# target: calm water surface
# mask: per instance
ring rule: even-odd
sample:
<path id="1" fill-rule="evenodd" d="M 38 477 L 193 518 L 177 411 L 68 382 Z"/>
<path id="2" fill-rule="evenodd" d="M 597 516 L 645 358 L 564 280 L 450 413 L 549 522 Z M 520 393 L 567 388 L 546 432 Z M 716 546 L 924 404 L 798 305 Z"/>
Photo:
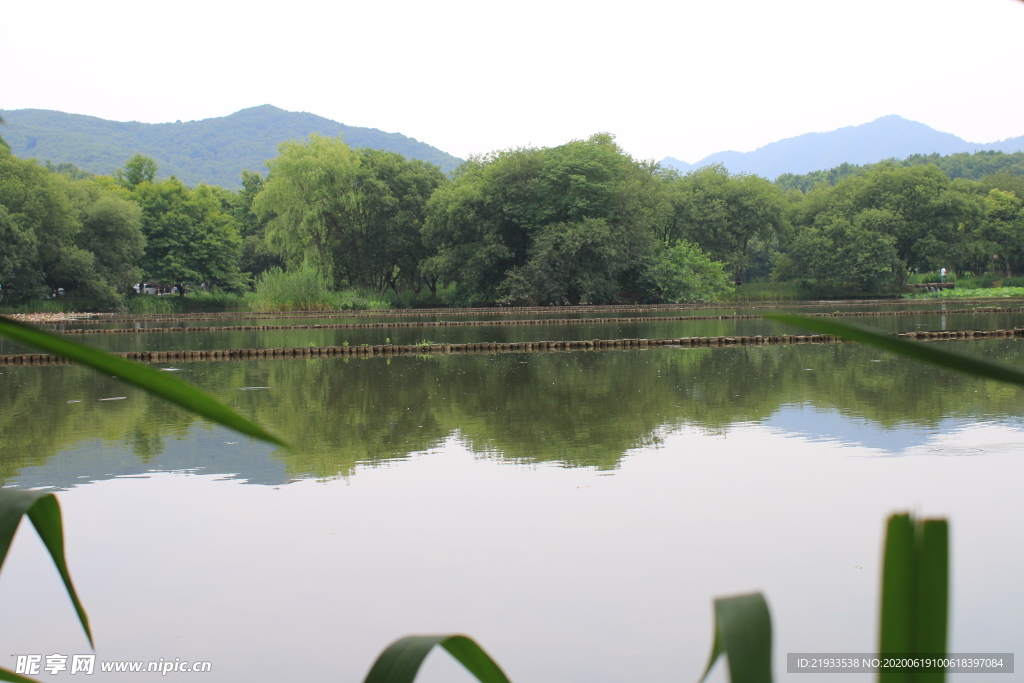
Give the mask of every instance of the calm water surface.
<path id="1" fill-rule="evenodd" d="M 658 315 L 646 319 L 628 322 L 579 322 L 570 317 L 559 318 L 562 322 L 533 325 L 467 326 L 464 319 L 452 319 L 452 325 L 440 327 L 409 327 L 180 332 L 82 335 L 73 338 L 86 344 L 112 352 L 244 348 L 272 348 L 289 347 L 394 344 L 496 342 L 550 341 L 637 338 L 658 338 L 792 334 L 795 328 L 761 318 L 710 320 L 664 320 Z M 926 314 L 840 318 L 844 322 L 865 325 L 887 332 L 902 332 L 926 330 L 1011 329 L 1024 323 L 1024 313 L 974 313 Z M 0 338 L 0 354 L 30 353 L 34 350 Z M 276 321 L 248 321 L 263 324 L 320 324 L 304 320 L 281 319 Z M 226 325 L 224 320 L 202 324 Z"/>
<path id="2" fill-rule="evenodd" d="M 512 319 L 526 320 L 558 318 L 568 319 L 622 317 L 662 317 L 684 315 L 760 314 L 767 311 L 783 309 L 798 312 L 811 313 L 838 310 L 846 312 L 881 311 L 973 310 L 979 308 L 1004 307 L 1020 307 L 1024 300 L 1006 298 L 995 300 L 952 299 L 943 301 L 895 300 L 881 303 L 819 302 L 782 302 L 709 307 L 696 305 L 678 309 L 596 309 L 570 312 L 557 307 L 532 313 L 502 311 L 498 309 L 488 312 L 417 313 L 412 309 L 376 315 L 372 312 L 339 312 L 329 315 L 289 313 L 287 318 L 282 318 L 282 324 L 324 324 L 353 322 L 505 320 Z M 117 316 L 116 320 L 100 318 L 52 323 L 50 327 L 58 329 L 88 328 L 101 329 L 188 326 L 274 324 L 271 318 L 256 318 L 246 312 L 235 315 L 215 314 L 211 315 L 195 314 L 179 320 L 158 315 L 136 317 Z"/>
<path id="3" fill-rule="evenodd" d="M 179 376 L 197 383 L 297 444 L 285 453 L 206 424 L 138 391 L 77 367 L 6 367 L 0 375 L 0 473 L 9 487 L 58 489 L 66 520 L 69 563 L 93 624 L 99 660 L 210 660 L 216 681 L 359 680 L 385 644 L 406 633 L 463 632 L 475 636 L 517 681 L 695 681 L 711 646 L 711 597 L 753 590 L 765 591 L 775 619 L 777 673 L 782 681 L 786 652 L 866 652 L 874 650 L 881 538 L 885 516 L 898 509 L 951 518 L 953 539 L 952 651 L 1011 652 L 1023 641 L 1024 501 L 1019 493 L 1024 445 L 1020 390 L 902 362 L 860 346 L 827 346 L 304 360 L 177 364 Z M 84 653 L 89 650 L 55 575 L 32 533 L 21 533 L 8 559 L 0 586 L 0 609 L 19 618 L 0 622 L 0 637 L 8 653 Z M 992 340 L 946 345 L 1024 366 L 1019 342 Z M 442 656 L 430 657 L 422 682 L 469 680 Z M 844 674 L 833 679 L 853 683 L 871 678 Z"/>

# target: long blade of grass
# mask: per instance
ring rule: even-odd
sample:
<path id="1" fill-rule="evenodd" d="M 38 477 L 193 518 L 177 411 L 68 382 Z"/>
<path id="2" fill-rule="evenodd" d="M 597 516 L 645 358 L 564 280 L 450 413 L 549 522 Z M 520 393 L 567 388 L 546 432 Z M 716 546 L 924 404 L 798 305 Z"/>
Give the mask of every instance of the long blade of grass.
<path id="1" fill-rule="evenodd" d="M 716 619 L 712 649 L 708 662 L 702 675 L 697 683 L 702 683 L 707 677 L 723 651 L 723 641 L 721 631 L 718 626 L 717 615 Z"/>
<path id="2" fill-rule="evenodd" d="M 837 321 L 786 314 L 765 314 L 764 318 L 774 320 L 820 333 L 834 335 L 873 346 L 907 357 L 956 371 L 1018 385 L 1024 387 L 1024 372 L 1011 366 L 956 352 L 942 349 L 930 344 L 912 342 L 870 329 Z"/>
<path id="3" fill-rule="evenodd" d="M 941 658 L 946 654 L 948 615 L 948 523 L 944 520 L 915 520 L 910 514 L 895 514 L 888 519 L 883 566 L 879 645 L 879 652 L 887 656 L 909 655 Z M 945 679 L 945 669 L 882 668 L 879 672 L 879 683 L 942 683 Z"/>
<path id="4" fill-rule="evenodd" d="M 56 497 L 50 493 L 35 491 L 18 491 L 7 489 L 0 489 L 0 569 L 5 560 L 15 533 L 23 517 L 28 516 L 48 551 L 61 577 L 91 646 L 94 644 L 87 615 L 79 600 L 67 568 L 64 551 L 63 530 L 60 509 Z"/>
<path id="5" fill-rule="evenodd" d="M 726 655 L 731 683 L 771 683 L 771 642 L 772 638 L 770 613 L 766 602 L 761 592 L 744 595 L 716 599 L 714 603 L 715 619 L 715 637 L 710 660 L 700 680 L 704 682 L 721 653 Z"/>
<path id="6" fill-rule="evenodd" d="M 912 654 L 914 618 L 914 583 L 915 577 L 914 526 L 909 514 L 896 514 L 888 519 L 884 550 L 879 639 L 879 652 L 888 655 L 903 655 Z M 878 683 L 909 683 L 910 669 L 884 668 L 879 670 Z"/>
<path id="7" fill-rule="evenodd" d="M 248 420 L 196 387 L 174 377 L 139 363 L 132 362 L 52 334 L 15 320 L 0 316 L 0 334 L 110 374 L 179 405 L 207 419 L 231 428 L 239 432 L 267 442 L 287 447 L 286 443 L 254 423 Z"/>
<path id="8" fill-rule="evenodd" d="M 453 635 L 441 642 L 441 646 L 447 651 L 480 681 L 499 683 L 509 683 L 507 677 L 497 664 L 489 656 L 485 651 L 470 638 L 459 635 Z"/>
<path id="9" fill-rule="evenodd" d="M 949 533 L 947 520 L 924 520 L 919 527 L 917 548 L 918 554 L 918 574 L 916 604 L 915 652 L 929 654 L 941 659 L 946 654 L 948 622 L 949 566 Z M 945 669 L 930 669 L 918 672 L 917 683 L 944 683 Z"/>
<path id="10" fill-rule="evenodd" d="M 6 669 L 0 668 L 0 681 L 6 681 L 12 683 L 40 683 L 36 679 L 32 679 L 10 671 Z"/>
<path id="11" fill-rule="evenodd" d="M 386 648 L 378 658 L 365 679 L 364 683 L 412 683 L 426 657 L 434 646 L 439 645 L 445 649 L 482 683 L 510 683 L 502 670 L 477 643 L 465 636 L 457 634 L 443 635 L 410 636 L 397 640 Z"/>

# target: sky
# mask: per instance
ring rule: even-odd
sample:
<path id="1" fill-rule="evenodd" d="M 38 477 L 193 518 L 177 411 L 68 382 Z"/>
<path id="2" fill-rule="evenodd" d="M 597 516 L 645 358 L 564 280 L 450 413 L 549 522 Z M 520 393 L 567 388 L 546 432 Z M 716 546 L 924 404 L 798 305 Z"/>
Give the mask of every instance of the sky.
<path id="1" fill-rule="evenodd" d="M 860 0 L 854 3 L 813 0 L 536 1 L 490 2 L 460 0 L 356 2 L 178 0 L 174 3 L 148 3 L 135 0 L 4 2 L 0 16 L 0 109 L 51 109 L 122 121 L 162 122 L 220 117 L 261 103 L 316 114 L 347 124 L 406 134 L 460 157 L 511 147 L 556 145 L 599 132 L 612 132 L 625 150 L 640 159 L 677 158 L 691 163 L 719 150 L 749 151 L 781 138 L 864 123 L 894 113 L 977 143 L 1024 135 L 1024 97 L 1018 84 L 1024 32 L 1024 3 L 1017 0 Z"/>

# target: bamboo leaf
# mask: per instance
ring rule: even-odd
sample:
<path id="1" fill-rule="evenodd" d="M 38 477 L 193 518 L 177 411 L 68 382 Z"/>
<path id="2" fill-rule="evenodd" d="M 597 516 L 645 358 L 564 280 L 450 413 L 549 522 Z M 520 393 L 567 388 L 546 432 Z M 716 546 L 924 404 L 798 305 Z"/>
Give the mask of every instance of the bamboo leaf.
<path id="1" fill-rule="evenodd" d="M 1024 372 L 1011 366 L 956 352 L 938 348 L 934 345 L 908 341 L 897 337 L 866 328 L 836 321 L 788 314 L 766 314 L 764 318 L 774 320 L 820 333 L 834 335 L 883 349 L 903 356 L 949 369 L 981 377 L 1024 386 Z"/>
<path id="2" fill-rule="evenodd" d="M 198 388 L 172 376 L 158 371 L 145 365 L 117 357 L 0 315 L 0 334 L 110 374 L 179 405 L 205 418 L 231 428 L 239 432 L 267 442 L 287 447 L 286 443 L 240 415 Z"/>
<path id="3" fill-rule="evenodd" d="M 711 656 L 700 681 L 704 681 L 721 654 L 726 655 L 731 683 L 771 683 L 771 619 L 767 604 L 761 592 L 725 598 L 719 598 L 714 601 L 715 621 L 715 636 Z"/>
<path id="4" fill-rule="evenodd" d="M 36 679 L 32 679 L 10 671 L 6 669 L 0 668 L 0 681 L 7 681 L 11 683 L 40 683 Z"/>
<path id="5" fill-rule="evenodd" d="M 94 644 L 87 615 L 79 600 L 66 565 L 64 550 L 63 531 L 60 509 L 56 498 L 53 494 L 39 491 L 20 491 L 0 488 L 0 569 L 5 560 L 16 531 L 23 517 L 27 515 L 38 533 L 57 568 L 91 646 Z"/>
<path id="6" fill-rule="evenodd" d="M 439 645 L 446 650 L 482 683 L 509 683 L 508 679 L 500 668 L 477 643 L 462 634 L 442 635 L 410 636 L 398 640 L 387 647 L 378 658 L 365 679 L 364 683 L 412 683 L 426 657 L 435 645 Z"/>

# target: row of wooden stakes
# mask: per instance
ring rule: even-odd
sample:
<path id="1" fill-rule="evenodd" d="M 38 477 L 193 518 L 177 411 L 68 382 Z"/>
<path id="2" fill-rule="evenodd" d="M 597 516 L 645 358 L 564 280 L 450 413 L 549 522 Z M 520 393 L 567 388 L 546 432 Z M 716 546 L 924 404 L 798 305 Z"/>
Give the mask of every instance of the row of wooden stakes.
<path id="1" fill-rule="evenodd" d="M 353 323 L 334 323 L 287 325 L 251 325 L 184 327 L 124 328 L 100 329 L 76 328 L 57 331 L 64 334 L 108 334 L 141 333 L 273 331 L 305 329 L 349 329 L 457 326 L 461 327 L 568 324 L 633 324 L 640 323 L 721 320 L 754 319 L 763 317 L 756 314 L 722 314 L 720 315 L 596 318 L 566 319 L 562 318 L 517 320 L 439 321 L 404 321 Z M 809 314 L 815 317 L 859 317 L 874 316 L 977 313 L 978 309 L 956 309 L 948 311 L 929 310 L 925 311 L 864 311 Z M 1005 308 L 980 311 L 987 313 L 1003 313 L 1024 312 L 1024 308 Z"/>
<path id="2" fill-rule="evenodd" d="M 346 357 L 374 357 L 468 353 L 508 353 L 593 350 L 661 348 L 667 347 L 688 348 L 773 345 L 784 344 L 824 344 L 839 343 L 841 339 L 832 335 L 759 335 L 755 336 L 684 337 L 680 338 L 514 342 L 503 343 L 493 342 L 420 344 L 416 345 L 377 345 L 310 347 L 226 349 L 211 350 L 145 351 L 114 354 L 128 359 L 143 362 L 230 360 L 277 358 Z M 1024 338 L 1024 329 L 1006 330 L 970 330 L 903 333 L 897 336 L 915 340 L 980 339 L 991 338 Z M 0 365 L 60 365 L 69 363 L 65 358 L 48 354 L 0 355 Z"/>

